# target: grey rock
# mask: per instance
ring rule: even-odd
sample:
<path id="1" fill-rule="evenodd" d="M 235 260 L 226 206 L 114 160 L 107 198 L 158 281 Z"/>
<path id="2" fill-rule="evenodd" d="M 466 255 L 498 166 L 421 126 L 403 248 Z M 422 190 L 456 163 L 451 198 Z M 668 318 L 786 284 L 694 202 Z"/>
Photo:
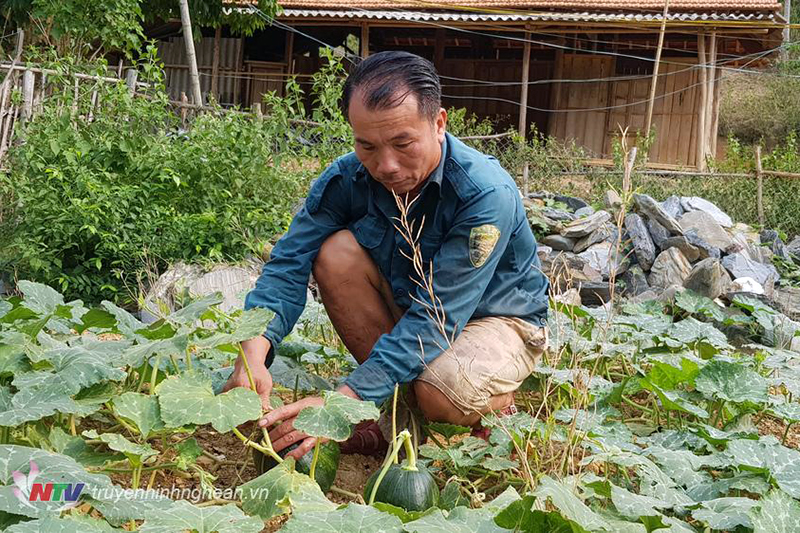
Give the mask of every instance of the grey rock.
<path id="1" fill-rule="evenodd" d="M 749 244 L 746 249 L 741 252 L 754 261 L 764 264 L 772 264 L 772 259 L 774 255 L 772 251 L 769 247 L 755 244 Z"/>
<path id="2" fill-rule="evenodd" d="M 703 198 L 697 197 L 681 197 L 681 205 L 686 212 L 700 211 L 704 212 L 713 218 L 720 226 L 728 228 L 733 227 L 733 222 L 730 216 L 729 216 L 714 204 Z"/>
<path id="3" fill-rule="evenodd" d="M 757 282 L 753 279 L 748 277 L 738 278 L 733 281 L 730 287 L 730 292 L 737 292 L 752 293 L 761 295 L 765 294 L 764 288 Z"/>
<path id="4" fill-rule="evenodd" d="M 580 198 L 563 195 L 556 195 L 552 198 L 557 202 L 566 204 L 572 211 L 576 211 L 589 205 L 587 202 Z"/>
<path id="5" fill-rule="evenodd" d="M 599 211 L 588 217 L 576 220 L 564 226 L 561 232 L 563 236 L 571 238 L 579 238 L 587 236 L 607 222 L 611 219 L 611 215 L 606 211 Z"/>
<path id="6" fill-rule="evenodd" d="M 548 207 L 542 208 L 542 215 L 552 220 L 565 222 L 569 222 L 573 221 L 577 218 L 574 214 L 567 211 Z"/>
<path id="7" fill-rule="evenodd" d="M 658 255 L 651 269 L 648 281 L 651 287 L 667 288 L 672 285 L 678 285 L 682 286 L 684 282 L 689 275 L 691 270 L 691 265 L 679 249 L 675 248 L 669 248 Z"/>
<path id="8" fill-rule="evenodd" d="M 747 224 L 743 223 L 735 223 L 732 229 L 733 235 L 742 235 L 747 242 L 750 243 L 760 244 L 760 238 L 759 233 L 755 231 L 752 227 Z"/>
<path id="9" fill-rule="evenodd" d="M 674 303 L 676 295 L 686 290 L 680 285 L 674 284 L 666 288 L 658 295 L 657 299 L 662 302 L 670 304 Z"/>
<path id="10" fill-rule="evenodd" d="M 595 212 L 594 208 L 590 206 L 586 206 L 575 211 L 575 216 L 580 218 L 589 216 L 595 213 Z"/>
<path id="11" fill-rule="evenodd" d="M 765 230 L 760 233 L 760 240 L 763 245 L 767 245 L 773 254 L 785 259 L 789 257 L 789 253 L 779 235 L 777 231 L 773 230 Z"/>
<path id="12" fill-rule="evenodd" d="M 740 253 L 729 255 L 722 259 L 722 264 L 731 274 L 735 278 L 750 277 L 766 288 L 768 284 L 772 284 L 780 278 L 777 269 L 772 265 L 766 265 L 752 260 Z"/>
<path id="13" fill-rule="evenodd" d="M 626 215 L 624 223 L 634 249 L 634 253 L 638 263 L 644 271 L 649 271 L 656 257 L 656 248 L 644 222 L 640 216 L 634 213 Z"/>
<path id="14" fill-rule="evenodd" d="M 780 287 L 775 289 L 771 301 L 772 305 L 784 314 L 794 320 L 800 320 L 800 288 L 796 287 Z"/>
<path id="15" fill-rule="evenodd" d="M 792 240 L 785 246 L 788 252 L 796 256 L 800 257 L 800 236 L 797 236 Z"/>
<path id="16" fill-rule="evenodd" d="M 612 189 L 605 191 L 604 198 L 604 205 L 610 210 L 615 210 L 619 209 L 622 205 L 622 200 L 618 193 Z"/>
<path id="17" fill-rule="evenodd" d="M 602 274 L 598 271 L 592 268 L 585 260 L 570 252 L 562 252 L 552 251 L 544 257 L 540 254 L 542 266 L 542 270 L 549 278 L 552 284 L 566 291 L 571 284 L 575 284 L 583 282 L 599 282 L 603 280 Z"/>
<path id="18" fill-rule="evenodd" d="M 559 235 L 548 235 L 542 239 L 541 243 L 555 250 L 560 251 L 573 251 L 577 240 Z"/>
<path id="19" fill-rule="evenodd" d="M 664 250 L 675 247 L 681 251 L 689 262 L 695 262 L 701 257 L 701 250 L 697 247 L 689 243 L 688 239 L 684 236 L 676 236 L 669 238 L 662 243 L 661 249 Z"/>
<path id="20" fill-rule="evenodd" d="M 583 304 L 581 299 L 580 292 L 577 288 L 572 288 L 564 292 L 553 296 L 553 299 L 558 302 L 568 305 L 579 307 Z"/>
<path id="21" fill-rule="evenodd" d="M 630 298 L 631 303 L 640 303 L 644 302 L 658 299 L 661 291 L 652 290 L 648 290 L 637 295 Z"/>
<path id="22" fill-rule="evenodd" d="M 726 292 L 732 281 L 730 276 L 719 260 L 712 258 L 707 258 L 695 265 L 684 283 L 684 287 L 715 300 Z"/>
<path id="23" fill-rule="evenodd" d="M 664 211 L 676 219 L 683 215 L 685 211 L 684 210 L 681 204 L 681 198 L 674 195 L 667 198 L 661 205 Z"/>
<path id="24" fill-rule="evenodd" d="M 724 250 L 734 243 L 731 237 L 715 220 L 712 216 L 703 211 L 692 211 L 685 214 L 680 218 L 679 223 L 686 231 L 695 230 L 702 239 L 712 246 Z"/>
<path id="25" fill-rule="evenodd" d="M 639 212 L 647 217 L 656 221 L 660 224 L 672 234 L 682 235 L 684 230 L 679 222 L 662 208 L 663 207 L 651 197 L 647 195 L 639 194 L 634 194 L 633 198 Z"/>
<path id="26" fill-rule="evenodd" d="M 611 299 L 611 294 L 609 282 L 590 283 L 581 284 L 580 291 L 580 296 L 584 305 L 594 307 L 601 306 L 610 301 Z"/>
<path id="27" fill-rule="evenodd" d="M 634 297 L 650 290 L 650 287 L 645 274 L 641 267 L 638 265 L 633 265 L 624 273 L 618 278 L 619 284 L 622 290 L 622 294 L 628 297 Z"/>
<path id="28" fill-rule="evenodd" d="M 617 243 L 618 229 L 610 223 L 607 223 L 594 231 L 589 235 L 579 240 L 574 247 L 574 253 L 581 253 L 593 245 L 603 242 Z"/>
<path id="29" fill-rule="evenodd" d="M 618 275 L 627 269 L 627 262 L 623 259 L 622 254 L 617 254 L 613 245 L 608 242 L 604 242 L 593 245 L 577 256 L 584 261 L 593 269 L 601 273 L 604 279 L 608 278 L 613 270 Z"/>
<path id="30" fill-rule="evenodd" d="M 669 231 L 656 221 L 652 219 L 648 219 L 647 224 L 648 230 L 654 243 L 658 248 L 663 249 L 663 244 L 670 236 Z"/>
<path id="31" fill-rule="evenodd" d="M 693 229 L 686 232 L 685 233 L 684 237 L 686 237 L 688 243 L 698 248 L 700 255 L 699 259 L 704 259 L 710 257 L 717 259 L 721 258 L 721 253 L 720 249 L 711 245 L 698 235 L 697 230 Z"/>

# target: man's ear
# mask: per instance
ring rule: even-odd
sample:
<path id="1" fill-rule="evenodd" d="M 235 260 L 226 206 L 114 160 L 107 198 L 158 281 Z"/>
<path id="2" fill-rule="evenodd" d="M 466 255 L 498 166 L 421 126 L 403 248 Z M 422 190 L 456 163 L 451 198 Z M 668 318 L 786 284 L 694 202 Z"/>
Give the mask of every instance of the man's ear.
<path id="1" fill-rule="evenodd" d="M 444 141 L 447 121 L 447 112 L 444 108 L 440 108 L 435 121 L 435 125 L 437 137 L 440 143 Z"/>

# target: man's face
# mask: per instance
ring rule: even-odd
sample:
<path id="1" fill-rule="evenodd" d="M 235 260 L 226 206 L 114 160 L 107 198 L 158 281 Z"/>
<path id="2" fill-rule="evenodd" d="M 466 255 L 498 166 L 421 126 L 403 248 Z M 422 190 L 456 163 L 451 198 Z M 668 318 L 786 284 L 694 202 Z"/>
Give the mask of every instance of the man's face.
<path id="1" fill-rule="evenodd" d="M 409 95 L 398 105 L 389 109 L 369 110 L 365 107 L 360 90 L 352 95 L 349 110 L 349 120 L 355 137 L 355 153 L 372 177 L 389 190 L 398 194 L 417 193 L 430 173 L 438 166 L 441 155 L 441 144 L 444 140 L 447 114 L 442 108 L 434 121 L 420 114 L 416 96 Z"/>

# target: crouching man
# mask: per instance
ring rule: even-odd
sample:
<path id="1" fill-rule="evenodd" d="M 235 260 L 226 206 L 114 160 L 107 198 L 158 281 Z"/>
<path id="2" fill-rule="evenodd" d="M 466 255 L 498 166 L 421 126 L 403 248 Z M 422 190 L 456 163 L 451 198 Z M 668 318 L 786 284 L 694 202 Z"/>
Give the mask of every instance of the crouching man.
<path id="1" fill-rule="evenodd" d="M 308 278 L 312 270 L 325 308 L 340 337 L 359 364 L 338 391 L 351 397 L 380 403 L 392 395 L 396 383 L 411 383 L 418 408 L 427 420 L 479 427 L 482 413 L 513 411 L 514 392 L 539 361 L 546 344 L 547 280 L 539 268 L 535 242 L 515 183 L 494 158 L 481 154 L 446 132 L 447 112 L 442 108 L 439 78 L 431 62 L 406 52 L 381 52 L 361 62 L 348 77 L 343 92 L 343 110 L 352 128 L 356 150 L 336 160 L 313 184 L 304 205 L 274 250 L 245 306 L 269 308 L 277 314 L 263 335 L 242 344 L 260 395 L 266 406 L 273 385 L 269 370 L 276 345 L 290 332 L 305 306 Z M 269 412 L 260 423 L 271 428 L 270 435 L 277 452 L 298 441 L 304 441 L 288 455 L 299 458 L 314 446 L 314 439 L 292 428 L 294 419 L 303 407 L 323 404 L 321 397 L 309 397 Z M 426 276 L 432 267 L 432 286 L 440 320 L 431 319 L 431 293 L 421 288 L 410 257 L 413 252 L 397 228 L 398 208 L 394 194 L 412 203 L 407 217 L 420 227 L 418 246 Z M 384 452 L 387 443 L 375 423 L 359 425 L 342 452 L 373 454 Z M 238 361 L 225 389 L 249 385 L 242 363 Z"/>

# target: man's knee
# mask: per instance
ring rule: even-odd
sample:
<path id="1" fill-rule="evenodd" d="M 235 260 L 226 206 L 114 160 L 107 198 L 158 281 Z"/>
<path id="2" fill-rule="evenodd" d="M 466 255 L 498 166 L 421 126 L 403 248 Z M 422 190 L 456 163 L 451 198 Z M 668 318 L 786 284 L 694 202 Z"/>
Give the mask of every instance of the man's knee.
<path id="1" fill-rule="evenodd" d="M 321 246 L 313 265 L 313 276 L 319 282 L 324 283 L 329 280 L 351 273 L 358 264 L 364 253 L 354 236 L 349 230 L 340 230 L 327 238 Z"/>
<path id="2" fill-rule="evenodd" d="M 473 417 L 463 414 L 459 408 L 443 393 L 436 387 L 424 381 L 414 380 L 414 391 L 418 407 L 427 421 L 432 422 L 440 422 L 454 424 L 465 424 L 469 425 Z"/>

